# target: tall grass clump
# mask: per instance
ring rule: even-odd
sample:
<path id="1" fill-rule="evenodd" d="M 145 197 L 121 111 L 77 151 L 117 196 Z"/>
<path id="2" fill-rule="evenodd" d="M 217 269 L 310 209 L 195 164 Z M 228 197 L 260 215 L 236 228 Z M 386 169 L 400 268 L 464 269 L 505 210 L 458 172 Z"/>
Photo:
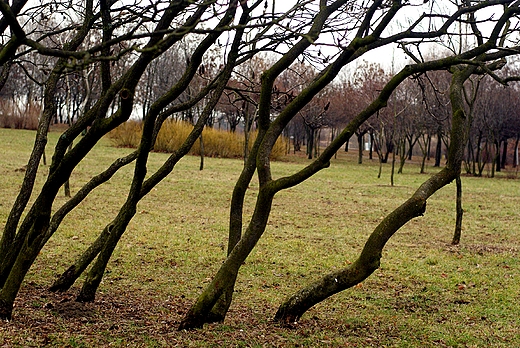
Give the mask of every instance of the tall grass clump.
<path id="1" fill-rule="evenodd" d="M 238 158 L 243 157 L 244 151 L 245 137 L 243 133 L 225 131 L 212 128 L 206 127 L 202 134 L 204 150 L 204 155 L 209 157 L 226 158 Z M 193 127 L 190 123 L 178 120 L 168 120 L 163 125 L 159 133 L 153 151 L 170 153 L 178 149 L 191 131 Z M 128 121 L 111 132 L 110 137 L 116 147 L 131 147 L 136 148 L 140 140 L 142 128 L 142 123 L 137 121 Z M 285 139 L 280 138 L 274 147 L 271 155 L 274 160 L 281 158 L 285 153 Z M 191 155 L 200 155 L 201 151 L 200 142 L 196 142 L 190 151 Z M 258 133 L 254 131 L 250 133 L 249 149 L 250 149 Z"/>
<path id="2" fill-rule="evenodd" d="M 142 130 L 142 126 L 141 122 L 135 121 L 127 121 L 119 126 L 109 133 L 110 138 L 116 147 L 124 147 L 135 148 L 138 146 L 141 135 Z"/>

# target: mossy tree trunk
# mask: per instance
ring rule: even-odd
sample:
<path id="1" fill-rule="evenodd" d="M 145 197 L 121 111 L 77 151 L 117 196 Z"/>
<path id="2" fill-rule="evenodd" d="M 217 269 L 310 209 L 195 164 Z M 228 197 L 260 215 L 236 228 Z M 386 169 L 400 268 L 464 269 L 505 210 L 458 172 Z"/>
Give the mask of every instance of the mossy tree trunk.
<path id="1" fill-rule="evenodd" d="M 33 188 L 40 161 L 45 150 L 50 123 L 56 113 L 56 104 L 54 97 L 58 82 L 65 68 L 67 59 L 63 58 L 57 61 L 47 80 L 44 93 L 44 110 L 39 123 L 35 141 L 21 188 L 7 220 L 0 244 L 0 319 L 7 319 L 11 318 L 14 301 L 24 278 L 41 249 L 41 244 L 50 222 L 51 210 L 52 203 L 59 189 L 70 174 L 74 165 L 73 159 L 62 166 L 57 165 L 59 159 L 63 158 L 64 150 L 68 147 L 69 141 L 64 134 L 59 140 L 53 164 L 49 170 L 49 174 L 40 194 L 20 225 L 22 215 L 29 201 Z M 74 37 L 65 44 L 64 48 L 74 50 L 82 43 L 92 23 L 92 8 L 87 7 L 84 21 Z"/>
<path id="2" fill-rule="evenodd" d="M 465 107 L 463 93 L 464 83 L 475 70 L 477 66 L 469 66 L 463 69 L 455 69 L 452 79 L 450 91 L 450 98 L 453 116 L 450 143 L 447 166 L 442 170 L 425 181 L 413 195 L 404 203 L 384 218 L 382 222 L 376 227 L 368 239 L 357 260 L 346 268 L 329 274 L 312 284 L 295 293 L 280 306 L 275 316 L 275 320 L 287 324 L 298 321 L 305 312 L 314 305 L 339 292 L 358 284 L 368 277 L 379 267 L 383 249 L 387 242 L 397 230 L 409 221 L 424 214 L 426 210 L 427 199 L 441 188 L 453 181 L 459 176 L 466 142 L 466 135 L 470 124 L 465 112 Z"/>
<path id="3" fill-rule="evenodd" d="M 462 205 L 462 182 L 459 174 L 456 179 L 456 220 L 455 229 L 453 237 L 451 244 L 454 245 L 458 245 L 460 242 L 462 227 L 463 213 L 464 213 Z"/>
<path id="4" fill-rule="evenodd" d="M 293 63 L 311 44 L 319 35 L 329 15 L 345 4 L 345 0 L 339 0 L 328 6 L 323 6 L 317 15 L 308 33 L 268 70 L 262 76 L 262 83 L 258 108 L 258 118 L 259 134 L 234 190 L 230 216 L 230 233 L 228 247 L 229 255 L 213 280 L 198 298 L 185 316 L 178 329 L 188 329 L 202 327 L 204 323 L 223 320 L 231 302 L 233 288 L 241 265 L 250 253 L 265 230 L 274 196 L 280 189 L 270 185 L 269 159 L 270 151 L 285 126 L 312 97 L 335 77 L 344 64 L 337 64 L 332 71 L 327 70 L 323 79 L 317 79 L 312 88 L 295 102 L 291 103 L 293 107 L 289 107 L 284 110 L 286 114 L 282 122 L 272 128 L 271 115 L 271 98 L 275 79 Z M 255 209 L 244 235 L 241 234 L 242 226 L 243 197 L 256 168 L 259 174 L 260 186 Z M 343 58 L 354 54 L 351 49 Z"/>
<path id="5" fill-rule="evenodd" d="M 218 38 L 223 31 L 221 29 L 229 25 L 236 12 L 238 1 L 233 1 L 229 6 L 226 14 L 212 33 L 207 36 L 198 47 L 192 56 L 189 64 L 184 75 L 180 80 L 169 92 L 169 98 L 164 98 L 153 104 L 145 118 L 132 184 L 127 199 L 113 223 L 113 227 L 88 274 L 76 300 L 80 302 L 89 302 L 93 301 L 111 256 L 121 237 L 124 233 L 128 224 L 136 213 L 137 203 L 172 170 L 175 164 L 189 152 L 195 142 L 199 139 L 206 124 L 220 98 L 231 75 L 239 54 L 239 49 L 244 29 L 238 29 L 235 33 L 233 43 L 228 54 L 227 62 L 210 99 L 205 106 L 194 127 L 182 145 L 148 181 L 144 181 L 149 153 L 153 146 L 155 138 L 165 117 L 159 117 L 159 112 L 172 100 L 178 97 L 188 86 L 202 61 L 203 55 Z M 248 22 L 249 14 L 246 8 L 241 17 L 242 25 Z M 199 11 L 199 17 L 191 17 L 195 24 L 204 12 L 201 7 Z"/>

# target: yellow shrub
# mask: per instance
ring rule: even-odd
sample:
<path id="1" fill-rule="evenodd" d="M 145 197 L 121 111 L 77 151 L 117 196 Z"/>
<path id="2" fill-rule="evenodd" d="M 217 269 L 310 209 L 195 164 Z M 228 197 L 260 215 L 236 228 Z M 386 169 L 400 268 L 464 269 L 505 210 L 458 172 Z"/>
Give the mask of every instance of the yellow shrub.
<path id="1" fill-rule="evenodd" d="M 139 144 L 140 139 L 142 130 L 142 123 L 137 121 L 127 121 L 116 128 L 109 133 L 109 136 L 115 146 L 120 147 L 125 147 L 136 148 Z"/>
<path id="2" fill-rule="evenodd" d="M 202 134 L 204 149 L 204 155 L 210 157 L 235 158 L 241 158 L 244 154 L 244 147 L 245 141 L 243 133 L 232 133 L 228 131 L 224 131 L 211 128 L 205 128 Z M 159 133 L 154 147 L 154 151 L 171 153 L 180 147 L 192 129 L 192 125 L 186 122 L 175 120 L 167 120 L 163 125 Z M 111 132 L 110 136 L 115 145 L 121 147 L 137 147 L 141 136 L 142 127 L 140 122 L 134 121 L 128 121 Z M 280 137 L 273 148 L 271 157 L 275 160 L 281 157 L 285 154 L 285 140 Z M 200 155 L 200 142 L 196 141 L 191 150 L 190 153 L 194 155 Z M 249 150 L 256 138 L 257 132 L 250 132 Z"/>

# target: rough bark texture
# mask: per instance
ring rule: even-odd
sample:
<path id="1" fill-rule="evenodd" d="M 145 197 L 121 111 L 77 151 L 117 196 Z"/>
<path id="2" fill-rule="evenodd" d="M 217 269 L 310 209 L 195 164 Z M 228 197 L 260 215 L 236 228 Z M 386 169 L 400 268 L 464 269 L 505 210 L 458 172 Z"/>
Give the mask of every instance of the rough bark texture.
<path id="1" fill-rule="evenodd" d="M 42 247 L 56 230 L 67 213 L 76 207 L 92 190 L 110 179 L 119 169 L 135 160 L 137 156 L 137 151 L 117 160 L 106 170 L 93 178 L 79 190 L 77 194 L 61 207 L 53 216 L 49 230 L 46 234 L 44 241 L 42 243 Z M 49 288 L 50 291 L 67 291 L 98 254 L 106 240 L 113 226 L 113 221 L 106 226 L 98 237 L 78 259 L 75 263 L 68 268 Z"/>
<path id="2" fill-rule="evenodd" d="M 271 209 L 274 194 L 265 188 L 260 190 L 254 214 L 248 227 L 241 239 L 233 249 L 213 279 L 190 309 L 183 319 L 178 330 L 200 328 L 209 320 L 208 315 L 224 292 L 229 285 L 235 283 L 240 267 L 256 244 L 264 232 Z"/>
<path id="3" fill-rule="evenodd" d="M 86 269 L 99 253 L 106 242 L 113 224 L 109 224 L 98 237 L 78 259 L 78 260 L 64 272 L 60 276 L 51 286 L 48 290 L 52 291 L 59 291 L 63 292 L 69 289 Z"/>
<path id="4" fill-rule="evenodd" d="M 9 253 L 2 252 L 1 272 L 0 276 L 2 283 L 0 293 L 0 300 L 3 306 L 12 307 L 17 294 L 24 278 L 43 246 L 43 241 L 47 239 L 51 220 L 51 208 L 58 192 L 73 170 L 105 134 L 129 118 L 133 107 L 133 92 L 149 62 L 156 57 L 156 52 L 144 51 L 130 69 L 116 82 L 110 88 L 87 113 L 61 135 L 57 143 L 47 179 L 34 203 L 14 236 L 21 213 L 14 208 L 22 202 L 21 212 L 28 202 L 24 198 L 17 200 L 10 216 L 14 216 L 4 230 L 2 248 L 6 245 L 10 246 Z M 67 60 L 63 59 L 58 62 L 51 77 L 55 80 L 49 80 L 45 92 L 45 103 L 49 117 L 44 117 L 44 122 L 40 122 L 38 135 L 42 138 L 37 140 L 29 164 L 36 172 L 45 144 L 49 123 L 55 113 L 54 91 L 57 83 L 49 84 L 49 81 L 58 80 Z M 80 45 L 90 29 L 94 18 L 92 11 L 93 3 L 90 1 L 87 7 L 84 22 L 73 39 L 65 45 L 65 49 L 76 49 Z M 179 12 L 190 4 L 187 2 L 181 2 L 166 9 L 156 29 L 166 29 Z M 120 109 L 110 117 L 106 117 L 110 103 L 119 92 L 127 97 L 121 98 Z M 31 194 L 34 179 L 25 180 L 19 197 Z M 92 122 L 92 126 L 85 136 L 68 152 L 67 149 L 74 139 Z M 152 36 L 145 48 L 150 48 L 157 44 L 164 35 Z M 6 313 L 10 310 L 1 310 Z M 42 142 L 43 146 L 38 146 Z"/>
<path id="5" fill-rule="evenodd" d="M 238 237 L 242 237 L 235 246 L 213 280 L 207 287 L 190 309 L 181 323 L 178 329 L 189 329 L 202 327 L 204 323 L 223 319 L 229 307 L 229 303 L 240 266 L 250 253 L 265 230 L 274 194 L 266 185 L 270 180 L 269 165 L 258 164 L 266 161 L 259 161 L 259 157 L 269 157 L 269 150 L 260 154 L 260 149 L 265 142 L 265 147 L 272 147 L 279 134 L 272 132 L 268 139 L 265 138 L 265 133 L 270 127 L 271 96 L 275 79 L 297 59 L 303 51 L 311 45 L 312 41 L 317 38 L 328 16 L 344 4 L 345 0 L 340 0 L 321 9 L 307 35 L 294 46 L 276 63 L 261 76 L 262 83 L 258 108 L 258 124 L 262 137 L 257 139 L 255 145 L 258 144 L 259 150 L 257 155 L 249 154 L 259 173 L 260 187 L 255 211 L 244 236 L 240 236 L 237 222 L 242 221 L 242 216 L 238 217 L 238 212 L 230 214 L 230 223 L 234 224 L 232 235 L 228 246 L 232 246 L 237 241 Z M 249 167 L 241 176 L 241 181 L 236 189 L 236 201 L 237 207 L 243 205 L 243 196 L 248 183 L 254 171 Z M 293 117 L 297 112 L 296 108 L 300 109 L 307 103 L 304 99 L 310 100 L 313 95 L 308 95 L 299 102 L 298 106 L 289 112 Z M 215 306 L 224 292 L 226 295 L 219 304 Z M 315 89 L 314 94 L 320 90 Z M 291 120 L 287 117 L 286 122 Z"/>
<path id="6" fill-rule="evenodd" d="M 260 186 L 256 208 L 245 233 L 221 267 L 212 281 L 194 303 L 180 324 L 179 329 L 200 328 L 208 320 L 208 316 L 229 282 L 234 282 L 241 265 L 265 230 L 272 199 L 277 192 L 301 183 L 322 169 L 329 166 L 329 161 L 335 153 L 369 117 L 386 105 L 388 99 L 396 87 L 409 76 L 426 71 L 444 69 L 479 53 L 483 53 L 494 46 L 490 43 L 462 56 L 441 59 L 408 66 L 394 76 L 382 90 L 378 98 L 362 111 L 322 153 L 316 160 L 294 175 L 273 180 L 271 176 L 269 156 L 274 144 L 286 125 L 324 86 L 328 85 L 345 65 L 358 57 L 368 49 L 382 43 L 376 42 L 378 36 L 399 9 L 398 5 L 389 12 L 374 31 L 374 35 L 356 38 L 333 63 L 327 67 L 271 122 L 269 110 L 273 81 L 286 66 L 297 58 L 296 50 L 306 44 L 307 40 L 300 41 L 270 69 L 263 74 L 258 114 L 258 123 L 261 129 L 266 129 L 266 133 L 261 143 L 256 159 L 256 166 Z M 368 21 L 365 28 L 359 32 L 363 35 L 368 28 Z M 374 12 L 380 4 L 375 3 L 373 8 Z"/>
<path id="7" fill-rule="evenodd" d="M 259 146 L 265 132 L 260 130 L 254 143 L 249 157 L 247 157 L 246 162 L 240 176 L 235 185 L 230 206 L 229 230 L 228 241 L 227 256 L 230 254 L 242 237 L 242 224 L 243 210 L 245 194 L 256 170 L 255 161 Z M 221 322 L 224 320 L 232 301 L 235 282 L 228 282 L 222 294 L 211 310 L 206 319 L 206 323 Z"/>

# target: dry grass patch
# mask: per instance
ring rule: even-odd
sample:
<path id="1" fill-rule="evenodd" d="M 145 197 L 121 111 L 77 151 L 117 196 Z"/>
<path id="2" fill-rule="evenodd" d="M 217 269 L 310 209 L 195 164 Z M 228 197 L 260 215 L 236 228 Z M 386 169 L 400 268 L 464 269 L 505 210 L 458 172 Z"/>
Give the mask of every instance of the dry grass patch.
<path id="1" fill-rule="evenodd" d="M 245 138 L 245 134 L 238 132 L 234 133 L 227 131 L 206 127 L 202 134 L 204 155 L 209 157 L 226 158 L 240 158 L 244 156 Z M 175 120 L 167 120 L 162 126 L 157 138 L 154 150 L 160 152 L 171 153 L 179 148 L 192 130 L 193 126 L 187 122 Z M 119 147 L 128 147 L 135 148 L 139 145 L 142 129 L 142 123 L 137 121 L 128 121 L 121 125 L 110 133 L 110 137 L 115 145 Z M 286 152 L 286 140 L 282 138 L 276 142 L 270 157 L 274 160 L 280 159 Z M 200 141 L 195 143 L 189 153 L 197 156 L 201 154 L 201 146 Z M 248 147 L 250 150 L 258 132 L 252 131 L 250 137 Z"/>

